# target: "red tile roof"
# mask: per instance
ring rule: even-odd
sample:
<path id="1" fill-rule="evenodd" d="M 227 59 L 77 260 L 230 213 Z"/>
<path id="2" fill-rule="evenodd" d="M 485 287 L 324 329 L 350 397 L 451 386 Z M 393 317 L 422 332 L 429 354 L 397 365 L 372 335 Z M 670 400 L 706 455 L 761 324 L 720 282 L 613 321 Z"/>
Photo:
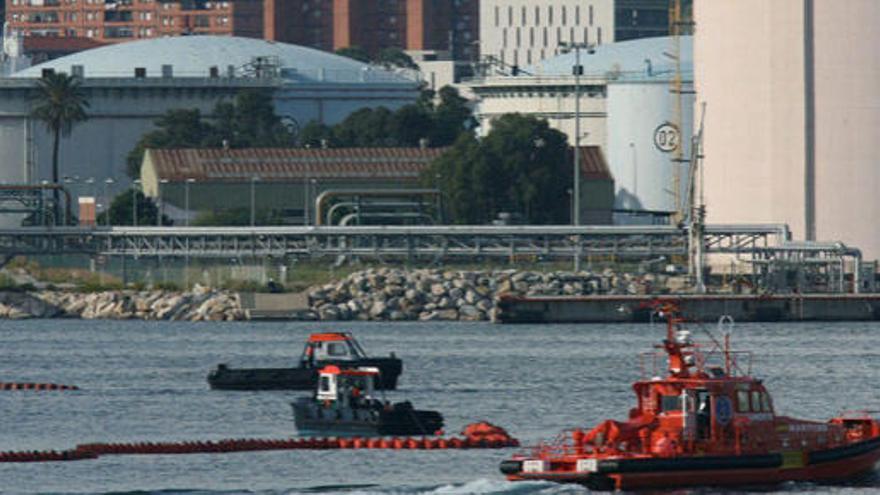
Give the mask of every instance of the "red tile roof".
<path id="1" fill-rule="evenodd" d="M 444 152 L 445 148 L 350 148 L 328 149 L 278 148 L 247 148 L 243 149 L 154 149 L 148 150 L 158 178 L 176 182 L 191 179 L 213 182 L 239 182 L 249 180 L 253 177 L 269 181 L 294 181 L 308 178 L 321 179 L 402 180 L 417 181 L 421 172 L 436 158 Z"/>
<path id="2" fill-rule="evenodd" d="M 582 178 L 589 180 L 614 180 L 611 173 L 601 149 L 599 146 L 581 146 L 580 165 Z"/>

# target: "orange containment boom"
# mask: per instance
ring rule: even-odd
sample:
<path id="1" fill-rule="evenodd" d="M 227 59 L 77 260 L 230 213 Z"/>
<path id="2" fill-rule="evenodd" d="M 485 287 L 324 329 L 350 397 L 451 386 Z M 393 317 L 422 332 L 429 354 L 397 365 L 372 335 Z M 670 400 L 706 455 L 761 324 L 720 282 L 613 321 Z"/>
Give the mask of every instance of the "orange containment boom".
<path id="1" fill-rule="evenodd" d="M 8 391 L 15 390 L 33 390 L 37 391 L 50 390 L 79 390 L 79 387 L 71 385 L 66 385 L 50 383 L 32 383 L 0 382 L 0 390 Z"/>
<path id="2" fill-rule="evenodd" d="M 231 439 L 214 441 L 119 443 L 100 443 L 80 444 L 74 449 L 63 451 L 0 452 L 0 462 L 47 462 L 92 459 L 108 455 L 167 454 L 229 453 L 234 452 L 280 450 L 380 449 L 409 450 L 474 449 L 496 449 L 520 446 L 519 441 L 509 435 L 504 429 L 485 422 L 468 425 L 463 431 L 461 437 L 379 437 L 325 438 L 255 439 Z"/>

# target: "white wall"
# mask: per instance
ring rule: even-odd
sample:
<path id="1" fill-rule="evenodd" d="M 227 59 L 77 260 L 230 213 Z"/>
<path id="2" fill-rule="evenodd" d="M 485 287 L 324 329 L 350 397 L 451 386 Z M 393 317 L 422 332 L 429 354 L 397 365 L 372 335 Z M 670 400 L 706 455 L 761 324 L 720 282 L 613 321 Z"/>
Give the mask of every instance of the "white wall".
<path id="1" fill-rule="evenodd" d="M 474 90 L 481 94 L 474 112 L 480 124 L 479 133 L 485 136 L 491 129 L 491 120 L 505 114 L 516 112 L 546 119 L 552 128 L 559 130 L 567 135 L 570 143 L 574 143 L 575 127 L 575 101 L 572 83 L 572 78 L 534 78 L 522 76 L 514 78 L 497 78 L 487 82 L 484 88 Z M 582 80 L 580 107 L 581 145 L 593 145 L 605 147 L 606 143 L 606 99 L 603 93 L 589 93 L 589 80 Z M 502 92 L 492 92 L 485 89 L 492 86 L 504 88 Z M 570 89 L 558 90 L 558 84 Z"/>
<path id="2" fill-rule="evenodd" d="M 796 239 L 805 238 L 805 155 L 804 0 L 699 0 L 695 6 L 695 77 L 698 102 L 707 102 L 705 125 L 705 181 L 709 222 L 743 222 L 788 223 Z M 875 158 L 880 155 L 880 57 L 875 54 L 880 35 L 880 2 L 873 0 L 814 0 L 815 92 L 816 234 L 817 240 L 838 240 L 860 247 L 870 259 L 880 256 L 880 232 L 872 220 L 880 211 L 880 171 Z"/>
<path id="3" fill-rule="evenodd" d="M 559 43 L 572 41 L 606 44 L 614 42 L 614 0 L 481 0 L 480 5 L 480 54 L 495 56 L 508 65 L 527 66 L 557 55 Z"/>
<path id="4" fill-rule="evenodd" d="M 681 114 L 677 110 L 678 100 L 670 91 L 670 84 L 666 82 L 634 82 L 609 84 L 608 95 L 608 141 L 606 155 L 612 173 L 615 179 L 615 209 L 646 210 L 656 212 L 672 212 L 677 210 L 675 191 L 676 170 L 678 174 L 679 198 L 683 198 L 686 190 L 688 166 L 675 160 L 690 157 L 690 139 L 692 128 L 693 95 L 685 94 L 681 95 Z M 678 128 L 678 147 L 666 149 L 663 143 L 655 144 L 655 135 L 663 124 L 671 124 Z"/>

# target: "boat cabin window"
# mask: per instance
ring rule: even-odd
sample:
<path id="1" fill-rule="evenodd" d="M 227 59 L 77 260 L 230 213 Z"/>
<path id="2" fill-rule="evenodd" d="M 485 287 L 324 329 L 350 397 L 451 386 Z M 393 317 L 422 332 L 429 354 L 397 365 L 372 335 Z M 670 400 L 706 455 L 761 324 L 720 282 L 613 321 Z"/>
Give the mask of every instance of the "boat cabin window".
<path id="1" fill-rule="evenodd" d="M 751 412 L 761 412 L 761 395 L 760 391 L 754 390 L 751 393 Z"/>
<path id="2" fill-rule="evenodd" d="M 343 343 L 336 342 L 328 343 L 327 350 L 327 355 L 335 357 L 344 356 L 348 356 L 348 351 L 347 346 Z"/>
<path id="3" fill-rule="evenodd" d="M 770 396 L 766 391 L 761 394 L 761 406 L 762 412 L 773 412 Z"/>
<path id="4" fill-rule="evenodd" d="M 329 392 L 330 390 L 330 377 L 328 376 L 321 376 L 320 379 L 320 386 L 319 388 L 321 392 Z"/>
<path id="5" fill-rule="evenodd" d="M 678 411 L 682 410 L 681 396 L 676 395 L 672 396 L 665 395 L 661 395 L 660 398 L 661 412 Z"/>
<path id="6" fill-rule="evenodd" d="M 744 413 L 750 412 L 750 407 L 749 392 L 745 390 L 737 390 L 737 412 Z"/>

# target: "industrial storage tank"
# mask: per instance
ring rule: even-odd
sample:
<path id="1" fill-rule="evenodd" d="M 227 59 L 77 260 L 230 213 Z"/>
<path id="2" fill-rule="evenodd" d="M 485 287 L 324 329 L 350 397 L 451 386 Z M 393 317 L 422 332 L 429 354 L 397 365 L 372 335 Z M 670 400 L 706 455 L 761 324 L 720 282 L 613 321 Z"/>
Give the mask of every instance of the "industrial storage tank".
<path id="1" fill-rule="evenodd" d="M 615 179 L 615 223 L 665 223 L 677 210 L 677 204 L 683 200 L 690 168 L 685 159 L 689 158 L 692 132 L 693 96 L 692 91 L 673 91 L 672 82 L 661 80 L 622 80 L 609 83 L 607 100 L 608 132 L 607 150 L 609 166 Z M 678 184 L 679 194 L 675 194 L 675 184 Z"/>
<path id="2" fill-rule="evenodd" d="M 699 0 L 695 6 L 694 66 L 698 102 L 706 102 L 704 153 L 707 210 L 709 222 L 788 223 L 796 239 L 840 241 L 861 248 L 867 259 L 880 257 L 880 231 L 872 221 L 880 211 L 880 168 L 876 164 L 880 149 L 880 60 L 875 51 L 880 42 L 880 2 L 873 0 L 739 0 L 735 1 Z"/>

